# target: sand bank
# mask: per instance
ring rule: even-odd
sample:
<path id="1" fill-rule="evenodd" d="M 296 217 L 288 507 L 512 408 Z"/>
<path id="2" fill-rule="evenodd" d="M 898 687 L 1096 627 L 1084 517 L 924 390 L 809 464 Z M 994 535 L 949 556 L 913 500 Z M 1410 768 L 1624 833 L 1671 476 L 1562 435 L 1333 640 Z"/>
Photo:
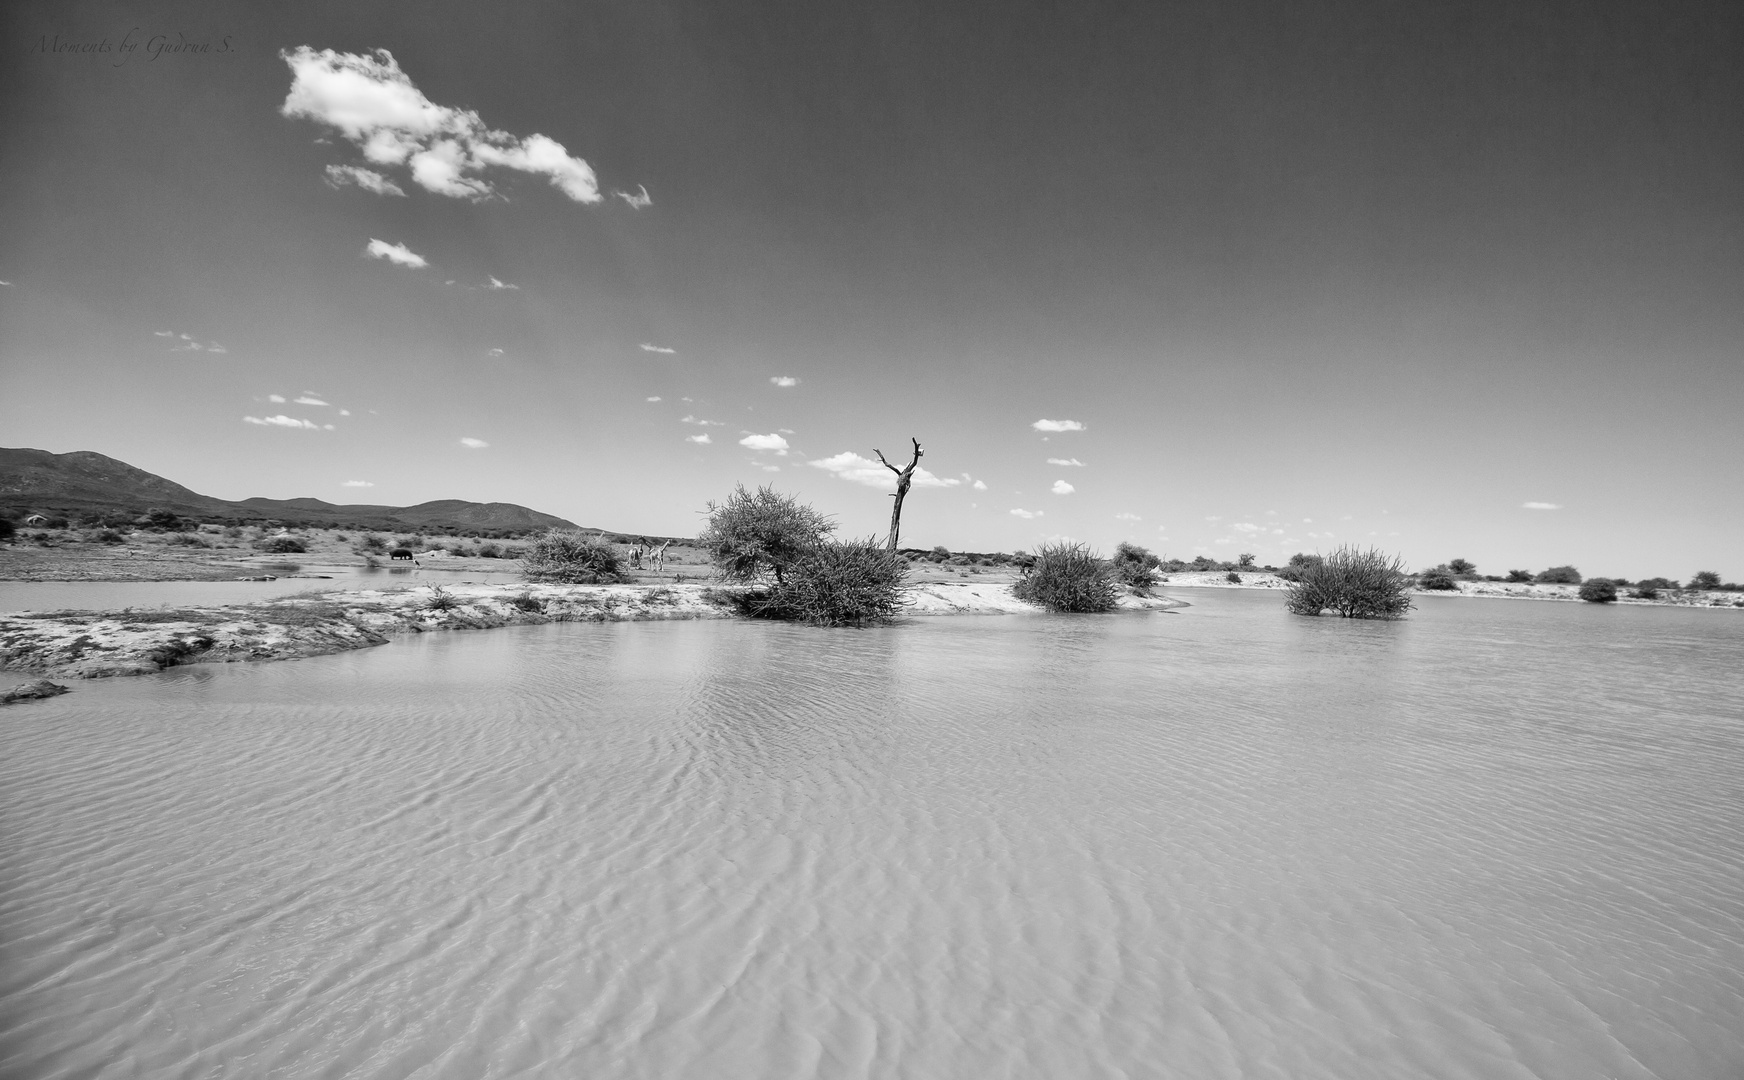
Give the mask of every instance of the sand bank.
<path id="1" fill-rule="evenodd" d="M 0 615 L 0 667 L 60 677 L 86 678 L 146 674 L 183 664 L 279 660 L 334 653 L 382 644 L 399 634 L 551 623 L 733 618 L 736 590 L 697 584 L 592 586 L 503 584 L 455 584 L 438 590 L 427 587 L 300 594 L 255 604 L 111 612 L 17 612 Z M 925 583 L 911 588 L 907 616 L 1038 613 L 1040 608 L 1012 597 L 1009 583 Z M 1184 606 L 1180 600 L 1128 597 L 1121 607 L 1140 610 Z"/>

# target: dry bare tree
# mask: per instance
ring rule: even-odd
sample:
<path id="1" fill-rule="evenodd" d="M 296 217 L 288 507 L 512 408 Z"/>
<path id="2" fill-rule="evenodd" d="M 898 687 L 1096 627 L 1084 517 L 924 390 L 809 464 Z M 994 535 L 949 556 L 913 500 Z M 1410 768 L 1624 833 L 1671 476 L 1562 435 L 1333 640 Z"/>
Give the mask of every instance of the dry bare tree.
<path id="1" fill-rule="evenodd" d="M 901 511 L 903 501 L 910 487 L 912 476 L 924 452 L 916 439 L 910 438 L 913 445 L 913 457 L 907 466 L 900 470 L 890 464 L 879 450 L 873 450 L 880 462 L 897 476 L 897 487 L 893 495 L 894 501 L 890 527 L 886 546 L 888 551 L 893 552 L 897 551 Z"/>

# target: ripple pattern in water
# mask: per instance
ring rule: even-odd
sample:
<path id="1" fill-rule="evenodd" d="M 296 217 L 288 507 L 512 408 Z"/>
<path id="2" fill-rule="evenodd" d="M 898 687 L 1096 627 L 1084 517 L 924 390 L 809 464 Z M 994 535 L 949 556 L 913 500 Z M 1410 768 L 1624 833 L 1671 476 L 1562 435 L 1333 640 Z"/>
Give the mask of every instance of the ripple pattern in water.
<path id="1" fill-rule="evenodd" d="M 0 713 L 0 1076 L 57 1077 L 1722 1077 L 1744 1074 L 1744 711 L 1742 623 L 1728 613 L 1445 600 L 1394 626 L 1291 619 L 1266 595 L 1213 592 L 1182 614 L 1099 618 L 958 618 L 855 633 L 724 623 L 530 627 L 413 639 L 366 653 L 79 685 L 77 694 Z"/>

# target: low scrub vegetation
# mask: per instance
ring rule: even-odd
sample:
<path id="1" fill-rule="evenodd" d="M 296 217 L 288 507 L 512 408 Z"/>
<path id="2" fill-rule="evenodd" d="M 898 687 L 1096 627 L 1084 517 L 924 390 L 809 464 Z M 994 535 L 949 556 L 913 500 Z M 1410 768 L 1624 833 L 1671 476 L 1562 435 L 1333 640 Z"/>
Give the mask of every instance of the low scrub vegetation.
<path id="1" fill-rule="evenodd" d="M 756 617 L 802 622 L 820 626 L 861 626 L 890 619 L 899 613 L 905 602 L 904 589 L 907 567 L 901 559 L 870 538 L 862 541 L 825 541 L 805 551 L 785 566 L 781 580 L 768 589 L 747 594 L 746 611 Z"/>
<path id="2" fill-rule="evenodd" d="M 1408 594 L 1410 579 L 1403 571 L 1400 558 L 1375 550 L 1345 546 L 1298 569 L 1299 576 L 1287 595 L 1286 606 L 1294 614 L 1314 616 L 1330 611 L 1344 618 L 1380 619 L 1402 619 L 1412 605 Z"/>
<path id="3" fill-rule="evenodd" d="M 1538 583 L 1579 585 L 1582 581 L 1582 576 L 1573 566 L 1560 566 L 1546 569 L 1535 576 L 1534 581 Z"/>
<path id="4" fill-rule="evenodd" d="M 584 535 L 576 531 L 553 528 L 535 539 L 520 559 L 524 575 L 534 581 L 574 584 L 612 584 L 628 581 L 622 557 L 615 546 L 602 540 Z"/>
<path id="5" fill-rule="evenodd" d="M 1035 603 L 1055 612 L 1088 613 L 1108 612 L 1115 609 L 1119 593 L 1113 568 L 1082 544 L 1053 543 L 1041 546 L 1035 554 L 1035 563 L 1013 587 L 1013 595 L 1024 601 Z"/>
<path id="6" fill-rule="evenodd" d="M 1600 577 L 1586 580 L 1580 587 L 1578 594 L 1580 600 L 1595 603 L 1607 603 L 1616 601 L 1618 597 L 1617 584 L 1609 579 Z"/>
<path id="7" fill-rule="evenodd" d="M 1444 564 L 1419 573 L 1417 581 L 1417 587 L 1424 590 L 1437 591 L 1458 591 L 1458 585 L 1454 570 L 1448 565 Z"/>
<path id="8" fill-rule="evenodd" d="M 261 541 L 257 545 L 260 550 L 269 554 L 307 553 L 308 549 L 307 545 L 303 540 L 296 537 L 285 535 L 271 537 Z"/>
<path id="9" fill-rule="evenodd" d="M 759 583 L 772 576 L 778 584 L 784 580 L 787 570 L 806 554 L 824 543 L 836 528 L 826 516 L 767 485 L 752 493 L 739 484 L 725 502 L 707 504 L 708 524 L 699 539 L 722 579 L 743 584 Z"/>
<path id="10" fill-rule="evenodd" d="M 1117 547 L 1110 566 L 1117 581 L 1131 589 L 1134 594 L 1148 597 L 1158 583 L 1157 569 L 1161 561 L 1153 554 L 1142 546 L 1121 542 Z"/>

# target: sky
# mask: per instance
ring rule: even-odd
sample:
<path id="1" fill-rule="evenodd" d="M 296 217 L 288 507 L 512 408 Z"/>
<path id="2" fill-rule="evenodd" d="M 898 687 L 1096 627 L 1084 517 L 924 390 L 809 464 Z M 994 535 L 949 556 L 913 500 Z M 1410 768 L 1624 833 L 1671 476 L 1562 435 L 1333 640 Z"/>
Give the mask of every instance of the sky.
<path id="1" fill-rule="evenodd" d="M 873 451 L 903 465 L 916 438 L 926 453 L 904 508 L 903 545 L 1008 552 L 1056 539 L 1270 563 L 1348 543 L 1394 552 L 1419 569 L 1461 556 L 1487 574 L 1571 563 L 1588 575 L 1744 578 L 1744 7 L 1731 3 L 990 3 L 884 0 L 877 4 L 585 2 L 184 5 L 9 3 L 0 21 L 0 445 L 103 452 L 209 495 L 405 505 L 442 497 L 520 503 L 594 528 L 690 536 L 735 485 L 772 485 L 834 516 L 844 537 L 883 535 L 892 481 Z"/>

